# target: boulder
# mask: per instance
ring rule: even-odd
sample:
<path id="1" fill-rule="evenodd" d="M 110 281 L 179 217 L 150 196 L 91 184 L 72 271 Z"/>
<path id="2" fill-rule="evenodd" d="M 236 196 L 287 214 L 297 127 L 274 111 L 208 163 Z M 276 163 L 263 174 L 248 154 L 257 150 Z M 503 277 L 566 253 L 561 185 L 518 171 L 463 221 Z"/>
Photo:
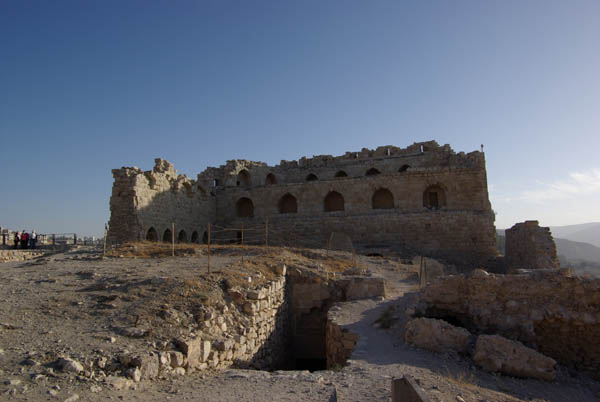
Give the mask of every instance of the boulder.
<path id="1" fill-rule="evenodd" d="M 82 372 L 84 369 L 83 365 L 77 361 L 67 357 L 63 358 L 60 358 L 57 362 L 56 364 L 58 368 L 65 372 L 78 373 Z"/>
<path id="2" fill-rule="evenodd" d="M 150 352 L 133 357 L 130 362 L 130 365 L 139 368 L 141 379 L 153 379 L 157 377 L 159 372 L 159 357 L 157 353 Z"/>
<path id="3" fill-rule="evenodd" d="M 453 351 L 461 353 L 468 353 L 471 336 L 470 332 L 463 328 L 454 326 L 442 320 L 426 318 L 417 318 L 408 322 L 406 326 L 405 341 L 418 347 L 436 352 Z"/>
<path id="4" fill-rule="evenodd" d="M 556 361 L 532 349 L 525 346 L 521 342 L 510 340 L 498 335 L 480 335 L 477 340 L 475 350 L 472 357 L 474 361 L 486 371 L 495 372 L 500 372 L 511 376 L 542 379 L 548 381 L 553 381 L 556 376 Z"/>

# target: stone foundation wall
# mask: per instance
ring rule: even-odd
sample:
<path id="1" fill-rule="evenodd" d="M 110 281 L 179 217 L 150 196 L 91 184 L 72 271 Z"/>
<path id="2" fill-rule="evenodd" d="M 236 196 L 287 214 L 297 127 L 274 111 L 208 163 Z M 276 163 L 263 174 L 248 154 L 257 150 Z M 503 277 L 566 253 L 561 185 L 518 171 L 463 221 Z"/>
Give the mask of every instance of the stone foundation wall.
<path id="1" fill-rule="evenodd" d="M 505 232 L 506 238 L 505 264 L 509 270 L 520 269 L 544 269 L 559 268 L 560 264 L 557 255 L 555 244 L 549 228 L 545 227 L 540 227 L 538 221 L 528 221 L 516 224 Z"/>
<path id="2" fill-rule="evenodd" d="M 408 213 L 392 211 L 381 213 L 376 212 L 361 214 L 331 213 L 321 217 L 269 217 L 269 243 L 273 245 L 307 246 L 325 248 L 331 233 L 341 233 L 349 237 L 354 248 L 358 250 L 367 250 L 374 246 L 392 245 L 393 248 L 415 254 L 421 253 L 436 258 L 441 258 L 473 265 L 482 264 L 497 252 L 494 226 L 488 213 L 477 213 L 469 211 L 435 211 Z M 258 218 L 252 221 L 237 219 L 224 225 L 234 228 L 238 227 L 263 226 Z"/>
<path id="3" fill-rule="evenodd" d="M 600 279 L 587 279 L 570 276 L 567 270 L 542 270 L 510 275 L 489 274 L 477 269 L 472 276 L 459 275 L 442 278 L 423 289 L 417 315 L 441 319 L 458 324 L 477 334 L 498 334 L 521 342 L 570 367 L 596 372 L 600 371 L 600 285 Z"/>
<path id="4" fill-rule="evenodd" d="M 116 370 L 136 381 L 144 379 L 152 379 L 165 374 L 181 375 L 195 371 L 202 371 L 208 369 L 225 369 L 233 366 L 245 368 L 268 369 L 280 368 L 284 366 L 288 353 L 289 312 L 285 292 L 286 277 L 282 276 L 257 289 L 245 291 L 232 289 L 229 291 L 232 301 L 231 308 L 224 304 L 208 308 L 199 329 L 195 332 L 173 341 L 171 350 L 153 351 L 132 354 L 128 353 L 118 356 L 116 364 L 103 363 L 102 367 L 109 371 Z M 129 336 L 138 337 L 139 328 L 132 328 L 121 331 Z"/>
<path id="5" fill-rule="evenodd" d="M 336 321 L 336 315 L 337 311 L 335 306 L 329 310 L 327 317 L 326 332 L 326 345 L 327 367 L 329 369 L 344 366 L 346 362 L 350 357 L 359 339 L 359 335 L 351 332 L 347 329 L 340 326 Z"/>

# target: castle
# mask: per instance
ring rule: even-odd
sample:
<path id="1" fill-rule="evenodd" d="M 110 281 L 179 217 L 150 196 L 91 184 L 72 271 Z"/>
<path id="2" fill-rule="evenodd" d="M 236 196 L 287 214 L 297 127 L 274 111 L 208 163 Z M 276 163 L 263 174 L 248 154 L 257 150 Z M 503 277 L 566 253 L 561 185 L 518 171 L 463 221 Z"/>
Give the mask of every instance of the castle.
<path id="1" fill-rule="evenodd" d="M 283 161 L 275 166 L 244 160 L 232 160 L 217 168 L 209 167 L 193 180 L 177 173 L 172 164 L 158 158 L 152 171 L 143 171 L 135 166 L 112 170 L 114 181 L 110 205 L 109 239 L 114 242 L 142 240 L 170 241 L 172 235 L 179 242 L 206 242 L 208 224 L 231 228 L 263 225 L 268 221 L 271 244 L 283 244 L 292 239 L 296 245 L 325 244 L 332 233 L 341 233 L 350 238 L 354 247 L 362 251 L 385 247 L 438 257 L 459 263 L 478 264 L 497 254 L 494 218 L 488 196 L 484 152 L 455 153 L 448 144 L 441 146 L 433 140 L 402 148 L 387 146 L 346 153 L 341 156 L 320 155 L 295 161 Z M 175 233 L 170 233 L 174 222 Z"/>

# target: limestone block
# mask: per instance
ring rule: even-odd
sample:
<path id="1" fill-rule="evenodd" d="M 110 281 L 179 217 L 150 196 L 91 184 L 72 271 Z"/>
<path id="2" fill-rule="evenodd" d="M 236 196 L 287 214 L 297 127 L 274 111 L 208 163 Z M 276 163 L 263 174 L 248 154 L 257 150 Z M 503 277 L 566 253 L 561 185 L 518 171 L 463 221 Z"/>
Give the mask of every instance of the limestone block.
<path id="1" fill-rule="evenodd" d="M 133 357 L 130 362 L 130 366 L 138 367 L 140 371 L 142 379 L 152 379 L 157 377 L 159 372 L 159 358 L 157 353 L 151 352 L 150 353 L 146 353 Z"/>
<path id="2" fill-rule="evenodd" d="M 248 290 L 246 294 L 246 297 L 251 300 L 261 300 L 265 298 L 267 294 L 266 290 L 263 288 L 256 290 Z"/>
<path id="3" fill-rule="evenodd" d="M 183 367 L 185 362 L 183 353 L 182 353 L 178 351 L 171 351 L 169 352 L 170 356 L 170 364 L 172 368 Z"/>
<path id="4" fill-rule="evenodd" d="M 406 326 L 405 341 L 418 347 L 436 352 L 453 351 L 464 353 L 468 352 L 471 335 L 467 329 L 456 327 L 442 320 L 426 318 L 417 318 L 408 322 Z"/>
<path id="5" fill-rule="evenodd" d="M 509 375 L 519 377 L 528 377 L 552 381 L 555 379 L 556 375 L 555 369 L 556 361 L 532 349 L 525 346 L 520 342 L 507 339 L 498 335 L 483 335 L 478 337 L 473 358 L 476 363 L 484 369 L 491 372 L 500 372 Z"/>
<path id="6" fill-rule="evenodd" d="M 211 350 L 211 343 L 208 341 L 204 341 L 200 337 L 184 340 L 176 340 L 176 344 L 178 348 L 182 351 L 186 358 L 188 367 L 196 367 L 198 363 L 206 361 Z"/>
<path id="7" fill-rule="evenodd" d="M 227 351 L 232 349 L 234 345 L 234 341 L 230 339 L 225 339 L 223 340 L 215 341 L 214 344 L 216 350 L 221 351 Z"/>
<path id="8" fill-rule="evenodd" d="M 251 302 L 246 302 L 243 306 L 243 312 L 248 315 L 252 316 L 257 313 L 257 308 L 255 304 Z"/>

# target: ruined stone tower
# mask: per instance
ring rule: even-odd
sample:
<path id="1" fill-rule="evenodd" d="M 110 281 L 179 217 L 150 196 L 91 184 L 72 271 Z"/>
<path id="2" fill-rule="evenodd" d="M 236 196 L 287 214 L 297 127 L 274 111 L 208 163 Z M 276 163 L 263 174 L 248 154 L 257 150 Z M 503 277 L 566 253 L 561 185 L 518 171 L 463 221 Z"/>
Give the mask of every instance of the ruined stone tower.
<path id="1" fill-rule="evenodd" d="M 271 244 L 289 243 L 291 238 L 296 245 L 324 245 L 332 232 L 348 235 L 357 249 L 366 250 L 375 247 L 390 247 L 445 258 L 452 261 L 478 263 L 497 253 L 493 213 L 488 196 L 484 154 L 480 152 L 456 153 L 448 145 L 440 146 L 434 141 L 413 144 L 406 148 L 383 146 L 373 150 L 365 149 L 335 157 L 324 155 L 292 161 L 283 161 L 275 166 L 243 160 L 232 160 L 217 168 L 209 167 L 194 180 L 179 174 L 169 162 L 157 158 L 153 171 L 143 171 L 135 167 L 113 170 L 114 182 L 110 204 L 111 210 L 109 238 L 114 241 L 171 239 L 171 223 L 175 224 L 175 238 L 182 242 L 202 242 L 208 223 L 229 227 L 262 225 L 268 218 Z"/>

